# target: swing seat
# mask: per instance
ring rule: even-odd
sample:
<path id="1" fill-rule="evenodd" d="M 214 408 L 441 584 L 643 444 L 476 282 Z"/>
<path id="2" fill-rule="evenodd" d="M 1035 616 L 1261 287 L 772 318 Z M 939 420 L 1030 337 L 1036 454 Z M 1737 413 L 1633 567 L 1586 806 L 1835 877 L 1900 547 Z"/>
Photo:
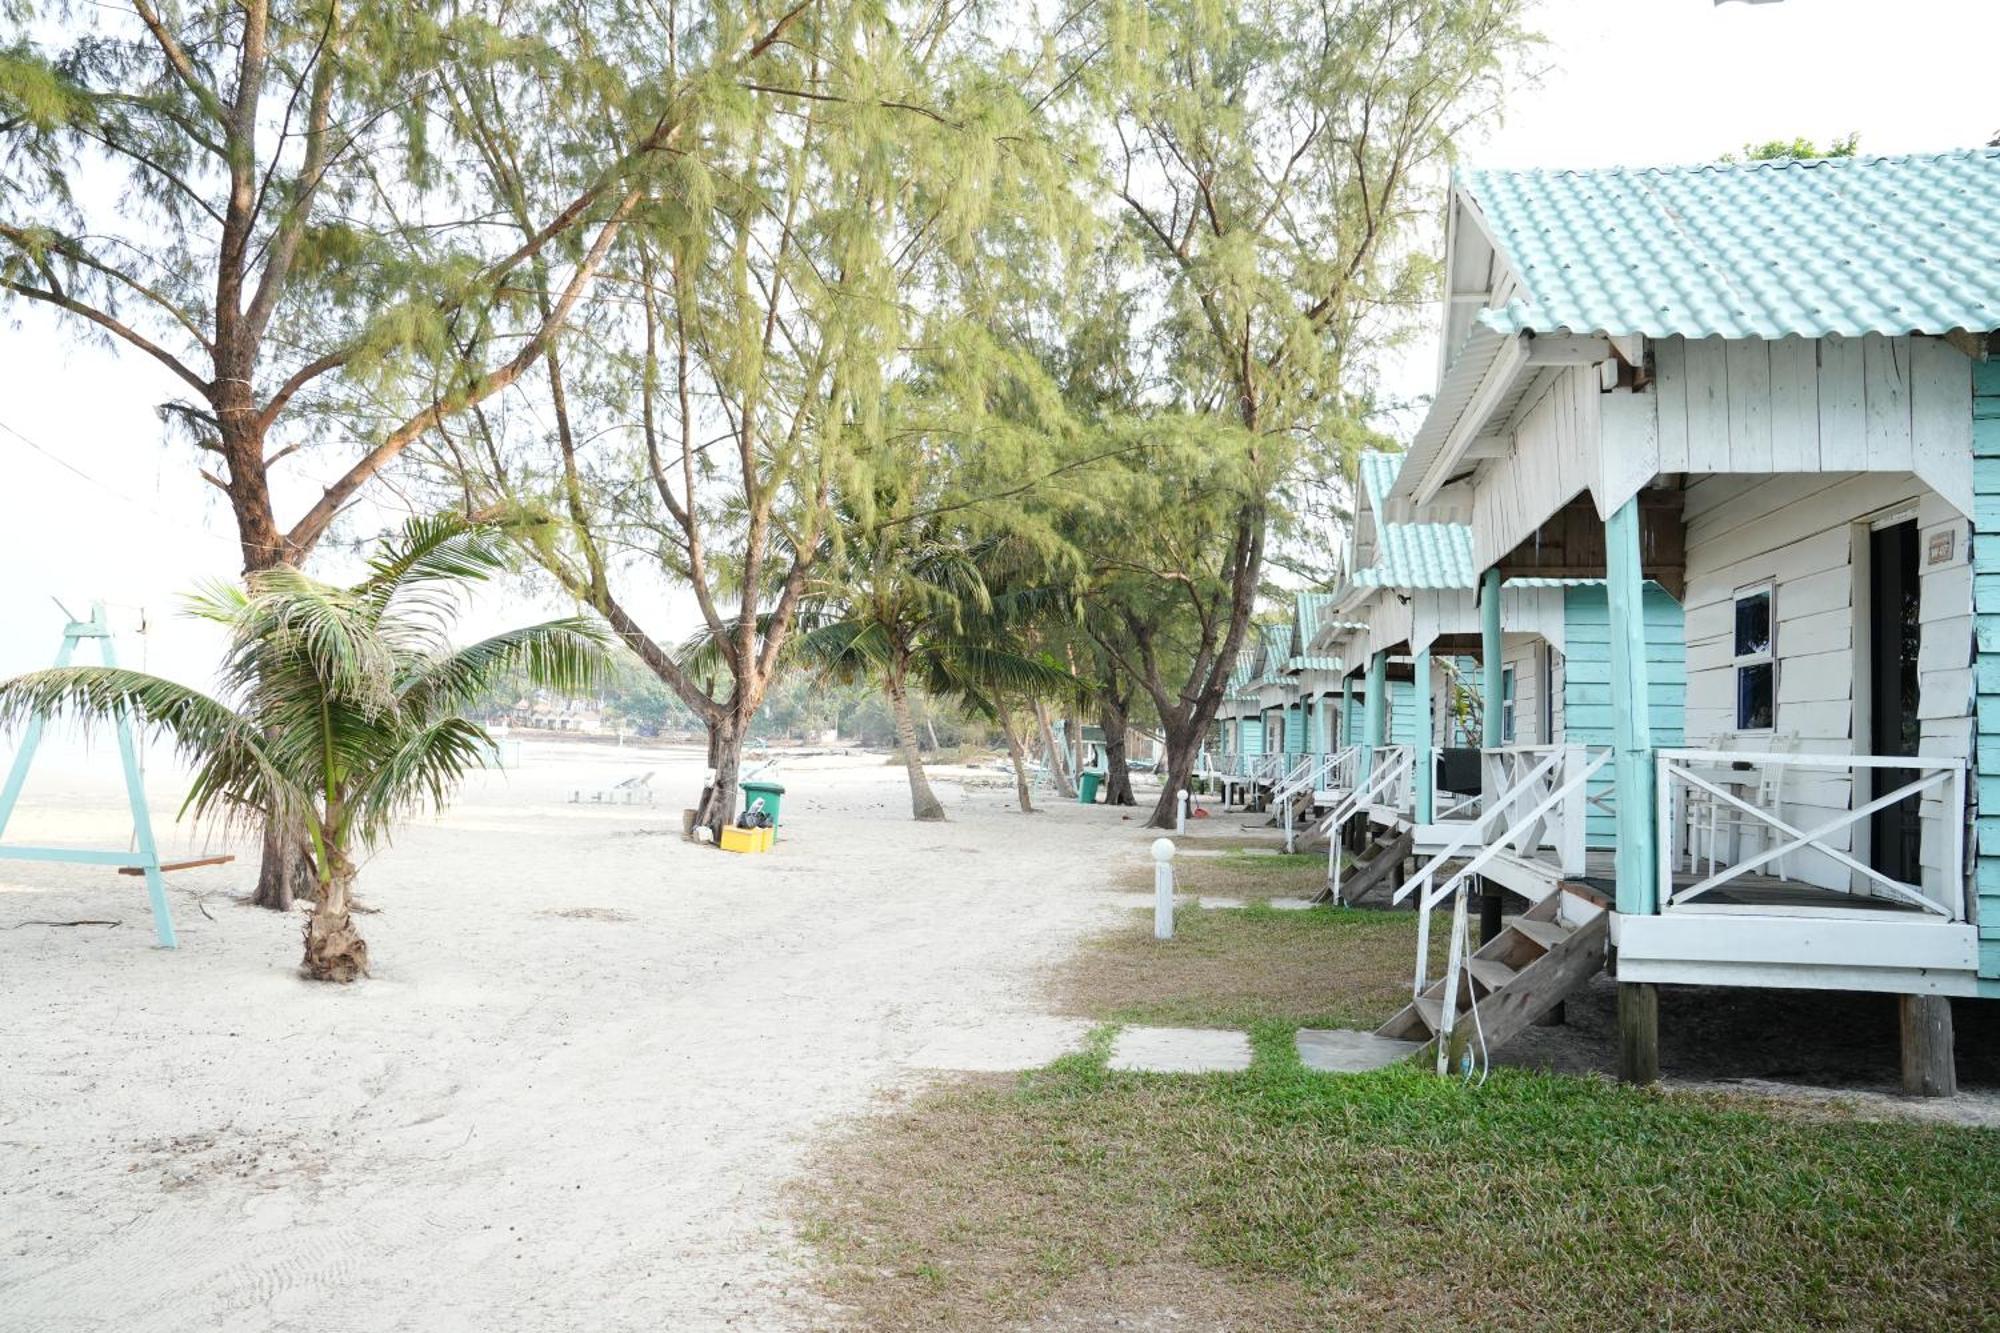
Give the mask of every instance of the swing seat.
<path id="1" fill-rule="evenodd" d="M 158 869 L 164 873 L 194 868 L 229 863 L 236 859 L 234 855 L 225 854 L 181 861 L 160 863 Z M 142 876 L 145 872 L 145 867 L 124 866 L 116 868 L 118 874 L 131 876 Z"/>

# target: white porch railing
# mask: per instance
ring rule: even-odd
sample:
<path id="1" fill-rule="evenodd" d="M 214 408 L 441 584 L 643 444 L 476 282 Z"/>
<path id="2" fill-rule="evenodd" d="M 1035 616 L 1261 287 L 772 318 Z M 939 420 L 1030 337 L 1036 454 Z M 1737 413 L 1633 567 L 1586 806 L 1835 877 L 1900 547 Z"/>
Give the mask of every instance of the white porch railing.
<path id="1" fill-rule="evenodd" d="M 1823 889 L 1891 900 L 1955 922 L 1967 919 L 1964 844 L 1967 768 L 1963 759 L 1914 756 L 1867 756 L 1676 749 L 1656 752 L 1660 911 L 1673 911 L 1755 873 L 1767 878 L 1793 879 L 1799 853 L 1812 851 L 1847 873 L 1847 885 L 1823 883 L 1838 874 L 1826 874 L 1811 882 Z M 1943 810 L 1942 867 L 1935 889 L 1897 880 L 1868 865 L 1832 840 L 1899 801 L 1935 796 Z M 1844 770 L 1849 780 L 1848 808 L 1821 820 L 1796 820 L 1788 811 L 1819 803 L 1785 795 L 1796 790 L 1800 770 Z M 1885 795 L 1863 799 L 1865 774 L 1894 769 L 1910 777 Z M 1723 827 L 1730 832 L 1727 852 L 1719 847 Z M 1693 882 L 1678 883 L 1683 865 Z"/>
<path id="2" fill-rule="evenodd" d="M 1574 765 L 1587 761 L 1587 746 L 1520 745 L 1481 750 L 1483 799 L 1481 805 L 1481 821 L 1499 818 L 1508 823 L 1508 844 L 1516 854 L 1532 855 L 1545 844 L 1555 849 L 1558 863 L 1566 875 L 1584 871 L 1586 819 L 1590 802 L 1587 786 L 1572 786 L 1567 782 Z M 1527 812 L 1558 784 L 1569 790 L 1564 803 L 1538 819 L 1526 819 Z M 1547 763 L 1552 754 L 1562 758 L 1553 768 Z"/>
<path id="3" fill-rule="evenodd" d="M 1376 805 L 1390 805 L 1401 809 L 1407 800 L 1414 766 L 1413 750 L 1407 746 L 1378 747 L 1373 753 L 1372 768 L 1367 777 L 1340 799 L 1318 827 L 1329 839 L 1328 882 L 1333 903 L 1339 904 L 1342 873 L 1341 829 L 1349 818 Z"/>
<path id="4" fill-rule="evenodd" d="M 1413 993 L 1419 997 L 1428 986 L 1430 912 L 1447 897 L 1459 892 L 1500 853 L 1531 854 L 1554 834 L 1564 860 L 1560 864 L 1565 874 L 1583 871 L 1583 794 L 1589 781 L 1612 759 L 1609 747 L 1591 753 L 1585 746 L 1531 747 L 1544 752 L 1541 758 L 1460 832 L 1395 893 L 1391 901 L 1399 903 L 1414 893 L 1418 896 L 1418 943 Z M 1436 883 L 1437 874 L 1448 862 L 1465 856 L 1475 844 L 1481 848 L 1442 885 Z M 1501 823 L 1502 816 L 1511 812 L 1510 822 Z M 1454 936 L 1453 951 L 1458 952 L 1458 940 Z M 1464 911 L 1460 901 L 1454 912 Z"/>
<path id="5" fill-rule="evenodd" d="M 1351 788 L 1355 762 L 1358 757 L 1358 747 L 1348 747 L 1337 752 L 1308 755 L 1273 795 L 1279 804 L 1286 853 L 1295 851 L 1296 800 L 1301 795 L 1322 790 L 1346 790 Z"/>

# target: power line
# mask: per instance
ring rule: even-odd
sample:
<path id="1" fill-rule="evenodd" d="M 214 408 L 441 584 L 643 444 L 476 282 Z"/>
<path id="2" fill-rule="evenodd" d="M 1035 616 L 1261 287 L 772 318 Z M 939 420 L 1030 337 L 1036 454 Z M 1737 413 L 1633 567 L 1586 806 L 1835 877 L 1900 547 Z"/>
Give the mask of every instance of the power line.
<path id="1" fill-rule="evenodd" d="M 127 504 L 151 514 L 163 522 L 185 530 L 191 530 L 211 540 L 226 542 L 230 540 L 203 527 L 188 529 L 185 518 L 172 517 L 153 506 L 130 496 L 80 468 L 53 450 L 41 444 L 5 421 L 0 421 L 0 429 L 26 446 L 85 482 Z"/>

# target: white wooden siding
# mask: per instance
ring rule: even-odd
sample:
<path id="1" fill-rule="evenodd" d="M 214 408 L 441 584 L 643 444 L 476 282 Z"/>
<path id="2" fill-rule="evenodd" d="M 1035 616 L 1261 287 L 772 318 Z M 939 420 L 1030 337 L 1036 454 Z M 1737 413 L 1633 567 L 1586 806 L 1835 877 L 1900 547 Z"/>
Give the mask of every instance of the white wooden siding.
<path id="1" fill-rule="evenodd" d="M 1868 336 L 1860 339 L 1704 340 L 1664 339 L 1654 344 L 1654 382 L 1649 392 L 1656 405 L 1657 472 L 1765 473 L 1914 472 L 1962 514 L 1971 515 L 1971 363 L 1964 354 L 1937 338 Z M 1599 497 L 1601 505 L 1622 502 L 1620 496 Z"/>
<path id="2" fill-rule="evenodd" d="M 1688 686 L 1686 735 L 1691 746 L 1761 750 L 1772 743 L 1806 753 L 1865 754 L 1866 736 L 1857 737 L 1854 689 L 1863 664 L 1856 647 L 1865 644 L 1864 604 L 1857 598 L 1855 545 L 1868 520 L 1908 512 L 1919 521 L 1921 648 L 1919 663 L 1923 755 L 1961 757 L 1970 754 L 1973 687 L 1970 571 L 1965 559 L 1968 523 L 1940 496 L 1911 473 L 1845 473 L 1756 476 L 1729 474 L 1700 477 L 1685 490 L 1687 565 L 1686 617 Z M 1734 727 L 1733 604 L 1736 590 L 1767 581 L 1774 585 L 1776 705 L 1773 735 L 1737 733 Z M 1806 828 L 1852 806 L 1852 784 L 1847 776 L 1823 772 L 1799 776 L 1783 793 L 1789 821 Z M 1947 836 L 1940 800 L 1925 800 L 1923 861 L 1927 880 L 1937 879 Z M 1787 873 L 1836 887 L 1850 887 L 1850 874 L 1828 858 L 1809 852 L 1791 858 Z M 1951 532 L 1954 558 L 1935 567 L 1926 562 L 1932 536 Z M 1831 836 L 1831 845 L 1853 852 L 1852 828 Z"/>
<path id="3" fill-rule="evenodd" d="M 1593 486 L 1600 476 L 1600 387 L 1595 366 L 1566 367 L 1550 379 L 1549 387 L 1521 414 L 1509 455 L 1490 461 L 1479 476 L 1473 502 L 1472 523 L 1476 564 L 1482 569 L 1496 563 L 1572 498 Z"/>
<path id="4" fill-rule="evenodd" d="M 1502 658 L 1503 666 L 1513 668 L 1515 679 L 1515 735 L 1510 744 L 1533 745 L 1546 743 L 1546 738 L 1540 736 L 1542 700 L 1540 675 L 1542 643 L 1538 638 L 1508 636 Z"/>

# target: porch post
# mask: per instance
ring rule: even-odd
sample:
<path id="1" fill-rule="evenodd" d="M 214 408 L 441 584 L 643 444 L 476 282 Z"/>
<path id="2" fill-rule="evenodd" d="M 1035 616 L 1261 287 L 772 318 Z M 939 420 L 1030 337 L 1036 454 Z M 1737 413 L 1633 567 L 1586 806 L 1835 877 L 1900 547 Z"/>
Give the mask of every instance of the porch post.
<path id="1" fill-rule="evenodd" d="M 1482 744 L 1484 748 L 1497 749 L 1504 743 L 1502 730 L 1503 648 L 1500 603 L 1501 576 L 1497 566 L 1485 571 L 1482 580 L 1481 604 L 1482 648 Z"/>
<path id="2" fill-rule="evenodd" d="M 1419 825 L 1434 823 L 1434 794 L 1435 766 L 1432 731 L 1431 653 L 1428 647 L 1415 655 L 1415 752 L 1414 818 Z"/>
<path id="3" fill-rule="evenodd" d="M 1336 719 L 1335 738 L 1336 748 L 1345 748 L 1356 744 L 1356 738 L 1350 734 L 1352 672 L 1344 672 L 1341 678 L 1341 686 L 1339 712 Z"/>
<path id="4" fill-rule="evenodd" d="M 1639 509 L 1636 497 L 1627 501 L 1608 519 L 1606 529 L 1611 685 L 1614 720 L 1614 777 L 1616 793 L 1616 861 L 1617 911 L 1626 914 L 1650 914 L 1657 910 L 1656 813 L 1654 806 L 1654 778 L 1639 543 Z"/>
<path id="5" fill-rule="evenodd" d="M 1614 719 L 1614 779 L 1616 795 L 1616 910 L 1623 915 L 1646 915 L 1657 911 L 1656 816 L 1640 547 L 1640 516 L 1637 496 L 1627 500 L 1606 521 L 1606 572 L 1608 589 L 1611 691 Z M 1650 1083 L 1658 1080 L 1658 1000 L 1651 984 L 1621 982 L 1618 989 L 1619 1077 L 1627 1082 Z"/>
<path id="6" fill-rule="evenodd" d="M 1375 751 L 1383 744 L 1386 707 L 1386 676 L 1387 654 L 1385 650 L 1372 653 L 1368 666 L 1364 701 L 1363 732 L 1358 769 L 1363 782 L 1371 778 Z"/>

